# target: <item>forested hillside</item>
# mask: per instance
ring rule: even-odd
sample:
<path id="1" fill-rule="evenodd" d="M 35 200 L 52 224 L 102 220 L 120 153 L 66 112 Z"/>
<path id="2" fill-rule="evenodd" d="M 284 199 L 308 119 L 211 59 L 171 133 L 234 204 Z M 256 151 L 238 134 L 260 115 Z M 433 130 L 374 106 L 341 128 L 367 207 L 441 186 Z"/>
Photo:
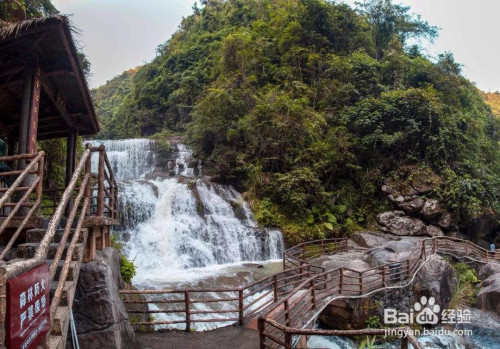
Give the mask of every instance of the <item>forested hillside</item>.
<path id="1" fill-rule="evenodd" d="M 95 100 L 104 128 L 101 138 L 120 138 L 150 136 L 163 138 L 169 133 L 183 133 L 205 163 L 205 169 L 219 181 L 231 183 L 246 191 L 261 224 L 281 227 L 287 235 L 297 239 L 339 234 L 368 227 L 373 223 L 373 218 L 386 204 L 379 187 L 387 176 L 397 177 L 401 167 L 436 172 L 442 180 L 438 195 L 449 211 L 453 212 L 463 224 L 487 210 L 499 212 L 500 183 L 499 146 L 499 123 L 475 86 L 461 75 L 460 67 L 449 53 L 443 54 L 435 63 L 421 54 L 416 39 L 434 39 L 438 30 L 404 8 L 387 0 L 371 0 L 357 10 L 339 2 L 319 0 L 207 0 L 182 22 L 178 31 L 159 48 L 155 59 L 132 73 L 127 72 L 95 91 Z"/>

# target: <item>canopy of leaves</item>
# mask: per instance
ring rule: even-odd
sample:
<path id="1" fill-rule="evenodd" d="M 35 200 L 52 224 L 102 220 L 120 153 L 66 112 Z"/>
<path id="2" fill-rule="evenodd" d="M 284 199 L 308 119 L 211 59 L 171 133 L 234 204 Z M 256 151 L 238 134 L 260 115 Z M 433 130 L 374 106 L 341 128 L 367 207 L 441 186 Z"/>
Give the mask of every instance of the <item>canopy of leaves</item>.
<path id="1" fill-rule="evenodd" d="M 499 209 L 499 124 L 475 86 L 460 75 L 460 67 L 448 52 L 434 62 L 422 56 L 416 46 L 408 47 L 408 39 L 434 38 L 438 31 L 405 8 L 384 0 L 370 0 L 356 11 L 343 3 L 320 0 L 207 0 L 202 8 L 195 7 L 193 15 L 185 18 L 171 39 L 159 47 L 156 59 L 140 68 L 134 75 L 122 75 L 96 91 L 96 103 L 105 129 L 103 135 L 118 138 L 153 135 L 164 130 L 185 132 L 210 173 L 247 191 L 260 218 L 266 223 L 308 236 L 338 233 L 368 224 L 384 204 L 378 191 L 383 178 L 404 165 L 427 167 L 449 180 L 442 190 L 442 197 L 449 208 L 466 218 L 477 215 L 483 207 Z M 334 208 L 345 207 L 340 213 Z"/>
<path id="2" fill-rule="evenodd" d="M 58 12 L 50 0 L 5 0 L 0 2 L 0 20 L 11 22 L 48 16 L 58 14 Z"/>

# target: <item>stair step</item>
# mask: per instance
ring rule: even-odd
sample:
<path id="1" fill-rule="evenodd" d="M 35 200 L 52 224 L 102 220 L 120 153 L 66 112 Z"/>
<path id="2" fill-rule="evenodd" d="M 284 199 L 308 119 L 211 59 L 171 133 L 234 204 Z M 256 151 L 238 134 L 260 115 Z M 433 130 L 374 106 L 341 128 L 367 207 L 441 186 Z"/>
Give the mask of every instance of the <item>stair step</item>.
<path id="1" fill-rule="evenodd" d="M 79 263 L 75 261 L 71 261 L 70 264 L 67 276 L 66 281 L 72 281 L 76 280 L 76 277 L 78 273 L 77 267 Z M 60 279 L 60 274 L 61 274 L 64 263 L 64 261 L 59 261 L 55 276 L 54 277 L 55 281 Z M 49 267 L 54 263 L 54 260 L 47 260 L 47 265 L 48 263 Z"/>
<path id="2" fill-rule="evenodd" d="M 74 285 L 74 281 L 65 281 L 64 284 L 62 291 L 61 298 L 59 304 L 61 306 L 68 306 L 68 299 L 72 297 L 71 292 L 72 292 L 72 288 Z M 51 281 L 50 294 L 50 299 L 52 300 L 59 282 L 57 281 L 53 281 L 52 283 Z"/>
<path id="3" fill-rule="evenodd" d="M 52 349 L 64 349 L 65 347 L 64 343 L 63 338 L 62 336 L 50 336 L 49 343 L 49 348 Z"/>
<path id="4" fill-rule="evenodd" d="M 69 325 L 69 314 L 68 307 L 66 306 L 59 306 L 56 311 L 54 318 L 53 326 L 51 331 L 51 335 L 54 336 L 62 336 L 66 337 L 67 332 Z"/>
<path id="5" fill-rule="evenodd" d="M 18 258 L 28 259 L 29 258 L 33 258 L 40 243 L 25 243 L 19 245 L 17 249 L 17 254 Z M 83 249 L 81 248 L 83 245 L 82 243 L 78 243 L 74 251 L 72 258 L 73 261 L 77 261 L 82 258 Z M 47 258 L 52 260 L 55 256 L 60 243 L 51 243 L 49 249 Z M 69 247 L 69 243 L 67 243 L 64 250 L 62 254 L 61 260 L 66 259 L 67 248 Z"/>
<path id="6" fill-rule="evenodd" d="M 26 242 L 31 243 L 37 243 L 41 242 L 44 237 L 46 233 L 46 229 L 31 229 L 26 232 Z M 57 229 L 54 238 L 53 242 L 58 244 L 61 240 L 62 236 L 64 232 L 64 229 Z M 85 235 L 81 232 L 79 237 L 78 242 L 83 242 L 84 236 Z M 73 237 L 74 229 L 72 229 L 68 237 L 68 242 L 69 240 L 70 242 L 72 235 Z"/>

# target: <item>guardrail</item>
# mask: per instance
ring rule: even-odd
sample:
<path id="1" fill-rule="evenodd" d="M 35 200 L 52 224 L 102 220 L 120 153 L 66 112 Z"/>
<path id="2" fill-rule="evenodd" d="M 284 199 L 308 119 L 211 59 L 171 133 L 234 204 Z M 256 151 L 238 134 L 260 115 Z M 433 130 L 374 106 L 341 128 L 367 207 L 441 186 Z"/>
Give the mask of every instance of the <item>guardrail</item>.
<path id="1" fill-rule="evenodd" d="M 152 326 L 185 324 L 185 331 L 190 331 L 193 323 L 209 322 L 213 323 L 218 322 L 242 323 L 246 319 L 252 317 L 290 292 L 303 280 L 309 278 L 314 274 L 324 272 L 322 268 L 307 265 L 280 272 L 242 287 L 223 289 L 219 288 L 207 289 L 157 290 L 121 290 L 129 314 L 143 314 L 149 317 L 153 314 L 160 314 L 177 318 L 169 320 L 131 321 L 132 325 L 143 326 Z M 137 305 L 144 305 L 147 309 L 136 310 Z M 141 299 L 131 299 L 130 295 L 139 295 Z M 152 304 L 159 309 L 150 309 Z"/>
<path id="2" fill-rule="evenodd" d="M 36 216 L 40 207 L 42 198 L 42 189 L 44 162 L 44 152 L 40 152 L 36 154 L 27 154 L 3 157 L 0 157 L 0 162 L 5 164 L 9 163 L 13 164 L 16 161 L 30 162 L 23 170 L 13 170 L 0 172 L 0 183 L 2 183 L 0 190 L 0 216 L 1 220 L 0 229 L 0 237 L 14 219 L 22 219 L 20 223 L 15 225 L 17 228 L 0 254 L 0 260 L 4 260 L 21 233 L 25 228 L 29 221 Z M 27 210 L 29 208 L 28 212 L 22 212 L 23 209 Z"/>
<path id="3" fill-rule="evenodd" d="M 338 335 L 349 336 L 368 335 L 373 334 L 373 330 L 369 329 L 352 331 L 324 331 L 311 328 L 314 324 L 314 320 L 324 307 L 332 301 L 341 298 L 363 296 L 375 291 L 382 290 L 390 286 L 399 285 L 405 281 L 411 282 L 421 266 L 431 254 L 446 254 L 461 258 L 465 258 L 482 263 L 487 263 L 492 260 L 500 260 L 499 252 L 492 253 L 468 241 L 446 237 L 436 237 L 430 239 L 426 239 L 419 243 L 416 248 L 408 253 L 409 258 L 393 262 L 363 271 L 358 271 L 346 268 L 338 268 L 315 275 L 304 281 L 285 297 L 265 310 L 259 317 L 260 348 L 307 348 L 307 336 L 324 335 Z M 410 341 L 417 349 L 422 347 L 417 341 L 408 337 L 402 341 L 401 347 L 405 349 Z M 306 264 L 305 258 L 299 261 Z"/>
<path id="4" fill-rule="evenodd" d="M 330 255 L 342 252 L 348 252 L 349 250 L 347 238 L 330 238 L 332 239 L 315 240 L 302 243 L 294 246 L 284 252 L 283 257 L 283 269 L 293 268 L 302 265 L 308 264 L 309 260 L 325 255 Z"/>
<path id="5" fill-rule="evenodd" d="M 369 269 L 361 271 L 345 268 L 339 268 L 328 270 L 309 264 L 312 259 L 349 250 L 347 239 L 337 239 L 317 240 L 300 244 L 284 251 L 283 263 L 284 271 L 273 275 L 240 288 L 226 289 L 135 290 L 126 290 L 122 291 L 129 314 L 140 314 L 150 316 L 155 314 L 176 315 L 176 319 L 165 320 L 131 321 L 135 325 L 158 326 L 183 324 L 186 331 L 190 331 L 194 322 L 240 323 L 260 313 L 258 324 L 260 343 L 260 348 L 307 348 L 307 338 L 311 336 L 379 336 L 387 334 L 385 329 L 337 330 L 321 330 L 313 328 L 314 320 L 324 307 L 335 299 L 350 297 L 361 297 L 389 287 L 404 287 L 411 282 L 421 266 L 429 256 L 438 253 L 485 263 L 491 260 L 500 260 L 500 253 L 491 253 L 469 241 L 446 237 L 436 237 L 421 241 L 414 249 L 408 252 L 408 259 L 395 261 Z M 406 335 L 401 341 L 401 348 L 407 348 L 410 342 L 416 349 L 424 349 L 407 327 L 391 329 L 405 331 Z M 199 310 L 211 304 L 219 305 L 210 310 Z M 146 309 L 131 309 L 129 307 L 143 305 Z M 141 296 L 139 299 L 129 299 L 131 295 Z M 197 309 L 196 304 L 203 305 Z"/>

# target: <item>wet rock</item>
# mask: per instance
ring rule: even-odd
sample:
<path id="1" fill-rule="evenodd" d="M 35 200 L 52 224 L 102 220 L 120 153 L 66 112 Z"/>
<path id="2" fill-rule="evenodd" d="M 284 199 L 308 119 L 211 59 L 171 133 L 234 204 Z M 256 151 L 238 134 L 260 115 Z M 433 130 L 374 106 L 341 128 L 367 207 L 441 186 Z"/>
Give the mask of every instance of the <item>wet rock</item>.
<path id="1" fill-rule="evenodd" d="M 500 274 L 497 273 L 490 276 L 482 282 L 480 290 L 477 297 L 477 305 L 480 309 L 494 312 L 500 316 Z"/>
<path id="2" fill-rule="evenodd" d="M 171 171 L 175 169 L 175 162 L 171 160 L 170 159 L 167 163 L 167 168 L 170 172 Z"/>
<path id="3" fill-rule="evenodd" d="M 416 242 L 414 241 L 400 240 L 398 241 L 390 241 L 381 246 L 373 248 L 365 252 L 362 258 L 364 262 L 368 263 L 371 267 L 375 267 L 381 265 L 387 264 L 396 261 L 405 260 L 411 250 L 415 248 Z"/>
<path id="4" fill-rule="evenodd" d="M 495 274 L 499 273 L 500 275 L 500 263 L 492 262 L 491 262 L 482 267 L 479 271 L 478 275 L 479 279 L 484 280 Z"/>
<path id="5" fill-rule="evenodd" d="M 342 330 L 361 329 L 366 327 L 365 323 L 368 318 L 376 314 L 377 308 L 373 301 L 368 296 L 367 298 L 351 299 L 341 299 L 335 300 L 326 307 L 319 317 L 319 321 L 326 327 Z"/>
<path id="6" fill-rule="evenodd" d="M 120 275 L 119 254 L 111 247 L 102 252 L 98 251 L 98 257 L 92 262 L 83 264 L 80 272 L 73 305 L 73 310 L 80 348 L 104 348 L 133 349 L 138 348 L 135 338 L 135 333 L 129 321 L 127 313 L 119 292 L 119 287 L 123 282 Z"/>
<path id="7" fill-rule="evenodd" d="M 442 310 L 448 306 L 453 294 L 454 289 L 456 289 L 458 282 L 454 269 L 448 262 L 438 255 L 432 255 L 422 267 L 416 276 L 413 288 L 413 293 L 417 299 L 423 296 L 436 298 L 436 303 L 440 305 Z"/>
<path id="8" fill-rule="evenodd" d="M 362 231 L 356 233 L 351 236 L 351 239 L 361 247 L 368 248 L 379 246 L 389 241 L 392 237 L 386 234 L 375 232 L 366 231 Z"/>
<path id="9" fill-rule="evenodd" d="M 386 232 L 396 235 L 403 236 L 423 236 L 427 234 L 427 229 L 424 223 L 420 220 L 416 218 L 409 217 L 404 215 L 404 212 L 400 211 L 390 211 L 379 214 L 376 218 L 378 223 L 381 225 L 381 229 Z"/>
<path id="10" fill-rule="evenodd" d="M 425 219 L 430 220 L 434 219 L 440 216 L 443 212 L 443 210 L 440 205 L 438 200 L 433 199 L 430 199 L 426 200 L 420 213 Z"/>
<path id="11" fill-rule="evenodd" d="M 404 196 L 398 193 L 396 194 L 392 194 L 388 196 L 388 199 L 392 202 L 396 204 L 402 204 L 405 200 Z"/>
<path id="12" fill-rule="evenodd" d="M 251 268 L 263 268 L 265 267 L 261 264 L 257 263 L 243 263 L 243 266 Z"/>
<path id="13" fill-rule="evenodd" d="M 398 205 L 398 209 L 399 208 L 403 210 L 409 214 L 414 214 L 419 213 L 422 208 L 423 208 L 425 201 L 424 199 L 420 198 L 414 198 L 416 199 L 412 199 L 409 201 L 405 201 Z"/>
<path id="14" fill-rule="evenodd" d="M 433 225 L 429 225 L 428 227 L 427 225 L 427 235 L 433 237 L 440 236 L 444 236 L 444 234 L 442 230 L 440 228 Z"/>
<path id="15" fill-rule="evenodd" d="M 483 239 L 490 240 L 494 240 L 500 231 L 500 225 L 496 218 L 494 211 L 485 211 L 480 217 L 473 220 L 469 223 L 467 228 L 467 232 L 473 241 L 477 241 Z"/>
<path id="16" fill-rule="evenodd" d="M 438 222 L 439 227 L 446 230 L 450 228 L 452 223 L 452 217 L 450 213 L 446 212 L 444 213 L 443 213 Z"/>

